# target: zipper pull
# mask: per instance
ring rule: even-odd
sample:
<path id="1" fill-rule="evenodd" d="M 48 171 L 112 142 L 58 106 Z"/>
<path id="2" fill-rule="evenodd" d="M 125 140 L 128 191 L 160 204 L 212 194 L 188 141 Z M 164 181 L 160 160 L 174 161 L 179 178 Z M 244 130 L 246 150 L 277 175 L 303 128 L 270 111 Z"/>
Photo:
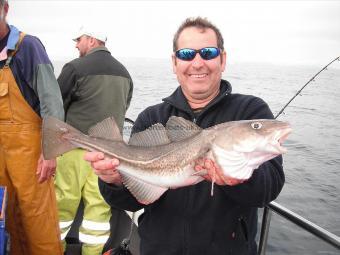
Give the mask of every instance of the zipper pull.
<path id="1" fill-rule="evenodd" d="M 196 124 L 196 118 L 193 118 L 192 122 Z"/>

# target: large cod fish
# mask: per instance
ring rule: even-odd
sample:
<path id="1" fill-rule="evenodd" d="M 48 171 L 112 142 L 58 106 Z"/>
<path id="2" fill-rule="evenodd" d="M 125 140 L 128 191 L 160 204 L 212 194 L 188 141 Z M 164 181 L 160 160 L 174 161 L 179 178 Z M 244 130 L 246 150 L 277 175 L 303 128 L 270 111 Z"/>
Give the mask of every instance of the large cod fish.
<path id="1" fill-rule="evenodd" d="M 109 157 L 116 157 L 121 161 L 118 170 L 121 176 L 123 183 L 140 203 L 149 204 L 156 200 L 170 188 L 176 188 L 195 184 L 203 180 L 203 174 L 194 170 L 195 160 L 202 157 L 210 158 L 216 162 L 227 176 L 240 179 L 248 179 L 256 168 L 267 161 L 287 151 L 281 145 L 291 131 L 290 125 L 286 122 L 275 120 L 248 120 L 227 122 L 203 129 L 191 122 L 180 117 L 172 117 L 168 121 L 165 127 L 158 123 L 146 130 L 132 135 L 128 144 L 124 142 L 114 118 L 108 118 L 89 129 L 88 136 L 67 124 L 55 118 L 48 117 L 43 120 L 43 130 L 42 146 L 44 158 L 51 159 L 75 148 L 81 148 L 91 151 L 100 151 Z"/>

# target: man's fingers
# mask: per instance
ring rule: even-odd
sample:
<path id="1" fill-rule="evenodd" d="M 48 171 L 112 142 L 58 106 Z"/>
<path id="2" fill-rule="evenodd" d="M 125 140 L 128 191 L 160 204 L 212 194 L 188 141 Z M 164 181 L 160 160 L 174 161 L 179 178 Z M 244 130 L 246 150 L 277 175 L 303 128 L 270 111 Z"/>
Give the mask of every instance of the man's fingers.
<path id="1" fill-rule="evenodd" d="M 92 151 L 94 152 L 86 152 L 84 156 L 84 160 L 91 162 L 93 162 L 104 159 L 105 157 L 104 153 L 100 152 Z"/>
<path id="2" fill-rule="evenodd" d="M 40 173 L 38 181 L 40 183 L 44 182 L 47 178 L 47 176 L 46 169 L 42 169 L 42 171 Z"/>
<path id="3" fill-rule="evenodd" d="M 88 161 L 91 165 L 93 169 L 95 174 L 102 180 L 105 182 L 110 183 L 121 184 L 121 179 L 120 175 L 116 170 L 120 163 L 118 159 L 114 158 L 105 158 L 105 154 L 101 152 L 97 152 L 96 151 L 92 152 L 86 152 L 84 155 L 84 160 Z"/>
<path id="4" fill-rule="evenodd" d="M 120 174 L 115 170 L 109 169 L 111 170 L 100 170 L 94 169 L 95 174 L 98 175 L 99 178 L 105 182 L 110 183 L 115 183 L 117 185 L 121 185 L 121 183 L 122 183 Z"/>
<path id="5" fill-rule="evenodd" d="M 237 179 L 227 176 L 225 176 L 222 170 L 217 163 L 213 160 L 209 158 L 200 158 L 195 161 L 195 166 L 194 168 L 196 171 L 207 170 L 208 174 L 203 176 L 203 178 L 209 181 L 213 180 L 215 184 L 221 185 L 225 185 L 234 186 L 244 182 L 245 180 Z"/>
<path id="6" fill-rule="evenodd" d="M 38 182 L 41 183 L 47 180 L 55 173 L 56 169 L 56 159 L 45 160 L 41 154 L 40 157 L 38 161 L 38 165 L 36 174 L 40 176 L 39 177 Z"/>
<path id="7" fill-rule="evenodd" d="M 119 160 L 115 158 L 114 159 L 110 159 L 106 158 L 105 157 L 104 153 L 100 152 L 86 152 L 84 156 L 84 160 L 90 162 L 93 168 L 98 170 L 115 169 L 119 164 Z"/>
<path id="8" fill-rule="evenodd" d="M 112 166 L 116 168 L 118 166 L 119 166 L 120 163 L 118 159 L 114 158 L 111 160 L 111 162 Z"/>
<path id="9" fill-rule="evenodd" d="M 40 184 L 41 183 L 48 180 L 53 174 L 54 172 L 55 174 L 55 169 L 53 168 L 46 167 L 41 173 L 39 180 Z"/>
<path id="10" fill-rule="evenodd" d="M 205 168 L 209 170 L 213 170 L 214 166 L 214 164 L 211 159 L 206 159 L 204 162 L 204 164 Z"/>
<path id="11" fill-rule="evenodd" d="M 110 169 L 110 170 L 114 169 L 119 165 L 119 161 L 116 159 L 104 159 L 102 160 L 96 161 L 91 163 L 91 164 L 94 169 L 101 170 L 106 170 Z"/>
<path id="12" fill-rule="evenodd" d="M 224 185 L 224 181 L 223 180 L 218 173 L 219 173 L 220 169 L 218 165 L 212 160 L 210 159 L 206 159 L 204 162 L 204 166 L 208 171 L 208 176 L 204 178 L 211 181 L 214 179 L 214 183 L 218 184 L 219 185 Z"/>

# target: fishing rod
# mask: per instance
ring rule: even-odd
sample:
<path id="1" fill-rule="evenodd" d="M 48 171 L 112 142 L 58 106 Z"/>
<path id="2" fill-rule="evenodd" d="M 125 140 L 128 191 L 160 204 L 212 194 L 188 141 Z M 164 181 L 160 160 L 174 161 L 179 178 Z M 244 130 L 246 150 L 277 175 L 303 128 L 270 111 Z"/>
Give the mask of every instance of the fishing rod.
<path id="1" fill-rule="evenodd" d="M 299 95 L 302 91 L 310 82 L 314 81 L 314 80 L 319 74 L 325 70 L 327 70 L 327 67 L 331 65 L 334 62 L 338 60 L 339 62 L 340 60 L 340 56 L 339 56 L 333 60 L 325 66 L 318 72 L 305 84 L 302 87 L 288 102 L 279 112 L 275 117 L 275 119 L 279 117 L 284 111 L 289 104 Z"/>

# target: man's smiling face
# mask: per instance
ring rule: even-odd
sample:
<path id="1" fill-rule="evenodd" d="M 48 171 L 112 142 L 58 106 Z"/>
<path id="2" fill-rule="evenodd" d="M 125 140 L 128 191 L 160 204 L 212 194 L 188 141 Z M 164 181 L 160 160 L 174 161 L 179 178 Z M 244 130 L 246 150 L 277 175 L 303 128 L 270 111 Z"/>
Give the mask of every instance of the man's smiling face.
<path id="1" fill-rule="evenodd" d="M 195 102 L 211 100 L 218 94 L 219 90 L 222 73 L 225 69 L 226 55 L 224 51 L 221 51 L 221 54 L 217 57 L 213 59 L 207 60 L 202 59 L 198 52 L 192 61 L 187 61 L 179 59 L 174 55 L 172 56 L 173 64 L 173 69 L 181 86 L 183 92 L 189 102 Z M 185 29 L 181 32 L 177 42 L 178 49 L 189 48 L 198 50 L 207 47 L 217 47 L 217 37 L 215 33 L 212 29 L 202 29 L 194 27 L 190 27 Z"/>

